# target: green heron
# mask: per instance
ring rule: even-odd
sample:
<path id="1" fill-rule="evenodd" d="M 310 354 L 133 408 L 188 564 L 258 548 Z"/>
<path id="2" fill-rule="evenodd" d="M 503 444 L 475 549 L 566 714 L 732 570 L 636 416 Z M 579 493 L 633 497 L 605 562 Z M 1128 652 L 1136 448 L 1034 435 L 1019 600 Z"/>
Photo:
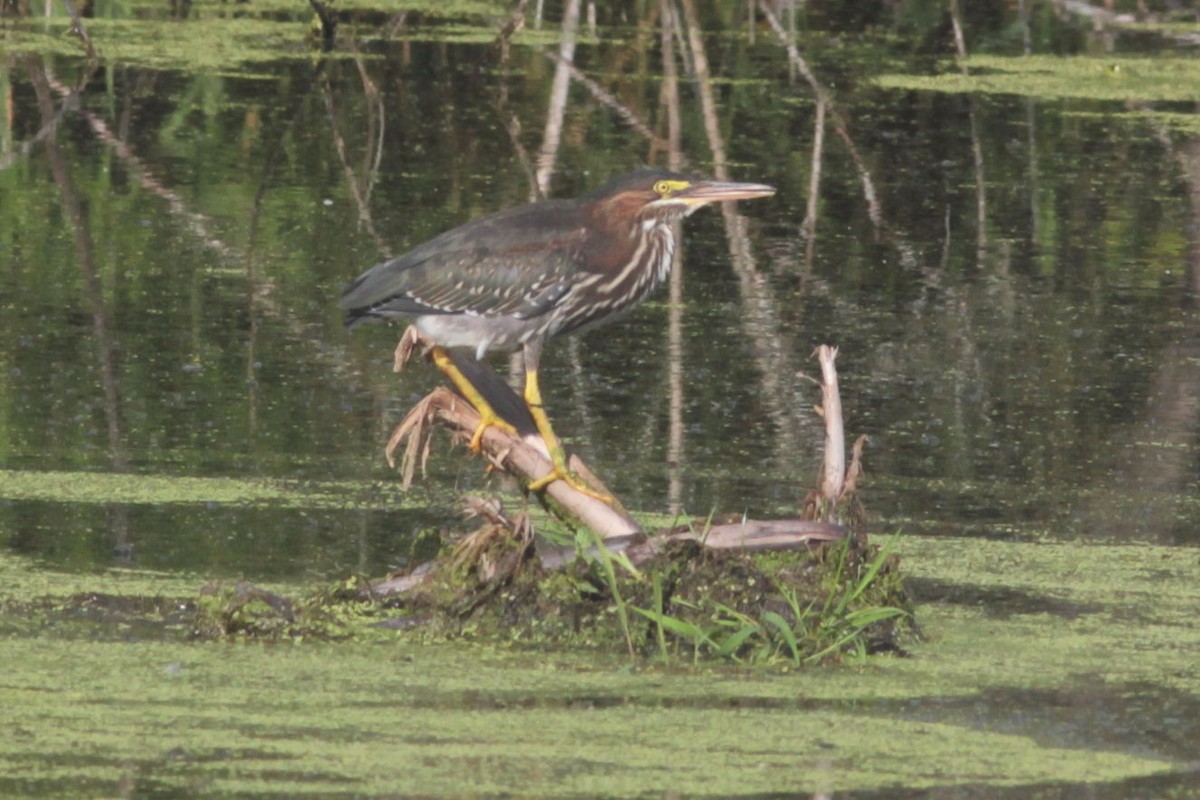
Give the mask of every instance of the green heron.
<path id="1" fill-rule="evenodd" d="M 706 181 L 660 170 L 642 169 L 617 178 L 577 200 L 551 200 L 505 210 L 472 220 L 362 274 L 345 291 L 340 301 L 348 325 L 407 316 L 432 347 L 431 358 L 482 416 L 470 445 L 477 452 L 486 427 L 495 425 L 515 433 L 454 364 L 449 349 L 470 351 L 477 360 L 492 350 L 523 350 L 525 373 L 524 399 L 550 454 L 554 469 L 529 487 L 536 492 L 559 478 L 596 497 L 568 470 L 563 450 L 544 410 L 537 376 L 542 348 L 549 337 L 581 330 L 613 317 L 639 303 L 668 277 L 676 247 L 674 224 L 709 203 L 770 196 L 775 189 L 761 184 Z"/>

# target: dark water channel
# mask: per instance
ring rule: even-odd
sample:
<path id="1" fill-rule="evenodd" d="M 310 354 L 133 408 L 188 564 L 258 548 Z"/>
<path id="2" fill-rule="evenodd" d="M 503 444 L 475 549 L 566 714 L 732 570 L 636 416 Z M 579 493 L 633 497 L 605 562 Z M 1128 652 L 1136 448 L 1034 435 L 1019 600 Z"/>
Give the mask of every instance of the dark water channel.
<path id="1" fill-rule="evenodd" d="M 89 572 L 117 564 L 258 580 L 378 574 L 403 561 L 411 535 L 430 526 L 461 529 L 458 496 L 494 484 L 478 464 L 440 439 L 418 492 L 402 505 L 381 451 L 394 424 L 439 379 L 427 365 L 390 372 L 398 326 L 344 331 L 336 304 L 342 285 L 367 267 L 474 216 L 530 200 L 539 172 L 553 196 L 573 196 L 633 167 L 669 163 L 670 118 L 679 113 L 678 152 L 692 171 L 775 185 L 777 196 L 691 217 L 678 281 L 621 321 L 548 347 L 542 386 L 556 427 L 631 508 L 704 516 L 713 510 L 765 517 L 793 514 L 815 477 L 822 437 L 811 353 L 822 342 L 837 345 L 848 432 L 869 435 L 863 498 L 879 531 L 1011 541 L 1145 542 L 1191 550 L 1200 543 L 1200 129 L 1194 116 L 1200 96 L 1145 89 L 1145 102 L 1072 95 L 1060 86 L 966 92 L 894 87 L 880 77 L 943 74 L 954 44 L 947 18 L 901 4 L 861 19 L 818 4 L 799 20 L 802 57 L 834 104 L 824 105 L 764 21 L 748 36 L 744 4 L 716 3 L 700 8 L 708 76 L 689 55 L 675 84 L 664 73 L 656 4 L 618 3 L 581 31 L 573 60 L 590 83 L 571 82 L 564 102 L 554 100 L 559 11 L 505 49 L 492 46 L 499 23 L 474 13 L 402 13 L 385 29 L 367 12 L 345 23 L 336 58 L 317 64 L 303 40 L 307 14 L 276 20 L 279 46 L 220 32 L 231 48 L 218 58 L 152 47 L 165 4 L 122 33 L 132 51 L 108 59 L 105 35 L 124 13 L 95 4 L 99 69 L 88 76 L 76 41 L 39 46 L 38 26 L 10 20 L 0 25 L 0 194 L 0 546 L 50 567 Z M 1123 58 L 1195 60 L 1197 52 L 1169 36 L 1091 32 L 1089 25 L 1044 13 L 1030 27 L 1034 54 L 1107 58 L 1129 72 Z M 176 494 L 171 481 L 144 498 L 112 475 L 217 478 L 290 489 L 286 497 Z M 1019 59 L 1022 47 L 1012 3 L 967 22 L 970 49 Z M 341 492 L 341 504 L 307 502 L 307 490 Z M 1168 747 L 1181 762 L 1200 758 L 1194 744 Z M 226 18 L 214 10 L 194 16 L 193 31 Z"/>

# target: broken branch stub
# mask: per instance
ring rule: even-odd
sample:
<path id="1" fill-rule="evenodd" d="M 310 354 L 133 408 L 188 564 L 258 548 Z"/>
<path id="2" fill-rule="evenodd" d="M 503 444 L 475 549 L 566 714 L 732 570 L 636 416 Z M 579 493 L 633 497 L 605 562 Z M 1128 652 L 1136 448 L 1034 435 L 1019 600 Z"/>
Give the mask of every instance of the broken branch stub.
<path id="1" fill-rule="evenodd" d="M 821 412 L 825 425 L 825 439 L 824 458 L 820 484 L 822 498 L 829 502 L 835 502 L 842 496 L 846 482 L 845 441 L 841 403 L 835 362 L 837 354 L 837 348 L 821 344 L 815 352 L 821 367 L 821 384 L 822 399 Z"/>

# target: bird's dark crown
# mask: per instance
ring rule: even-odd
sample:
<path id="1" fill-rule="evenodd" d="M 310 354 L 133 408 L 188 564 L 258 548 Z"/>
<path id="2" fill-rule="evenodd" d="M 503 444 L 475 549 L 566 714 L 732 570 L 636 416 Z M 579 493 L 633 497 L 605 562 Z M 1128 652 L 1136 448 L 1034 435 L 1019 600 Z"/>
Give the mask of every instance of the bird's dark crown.
<path id="1" fill-rule="evenodd" d="M 655 168 L 641 168 L 612 179 L 601 186 L 589 192 L 585 197 L 589 199 L 600 199 L 631 191 L 642 192 L 654 192 L 656 184 L 661 181 L 667 181 L 687 183 L 693 183 L 696 179 L 682 174 Z"/>

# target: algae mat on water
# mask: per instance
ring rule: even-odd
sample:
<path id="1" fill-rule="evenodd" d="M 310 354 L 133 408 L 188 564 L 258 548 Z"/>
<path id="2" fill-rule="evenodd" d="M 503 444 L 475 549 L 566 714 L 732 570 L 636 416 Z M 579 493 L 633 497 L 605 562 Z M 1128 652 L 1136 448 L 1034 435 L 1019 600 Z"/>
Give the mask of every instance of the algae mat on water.
<path id="1" fill-rule="evenodd" d="M 82 22 L 97 53 L 105 63 L 138 69 L 179 70 L 191 74 L 270 79 L 277 61 L 311 61 L 319 52 L 312 32 L 313 14 L 308 4 L 279 0 L 232 4 L 207 0 L 190 3 L 185 13 L 165 3 L 135 0 L 116 4 L 97 4 Z M 438 25 L 404 29 L 405 40 L 489 44 L 497 38 L 492 16 L 504 10 L 493 3 L 450 1 L 394 3 L 369 0 L 340 1 L 342 31 L 353 31 L 352 37 L 378 38 L 379 33 L 371 22 L 356 28 L 355 10 L 371 15 L 419 12 L 423 18 L 436 20 Z M 0 42 L 0 53 L 34 53 L 44 56 L 84 56 L 84 48 L 70 32 L 72 24 L 66 9 L 49 3 L 44 16 L 8 19 Z M 554 31 L 523 30 L 513 35 L 517 44 L 552 45 L 560 39 Z M 355 58 L 360 60 L 377 58 L 370 48 L 351 51 L 342 49 L 319 53 L 323 59 Z"/>
<path id="2" fill-rule="evenodd" d="M 411 491 L 403 492 L 394 482 L 314 482 L 218 477 L 201 477 L 127 473 L 11 470 L 0 469 L 0 500 L 25 500 L 68 503 L 182 504 L 207 504 L 256 505 L 298 508 L 373 508 L 389 510 L 421 507 L 422 498 Z"/>
<path id="3" fill-rule="evenodd" d="M 873 79 L 877 86 L 892 90 L 1022 96 L 1042 101 L 1083 101 L 1125 105 L 1074 106 L 1074 113 L 1103 111 L 1105 120 L 1153 120 L 1185 134 L 1200 133 L 1200 118 L 1178 106 L 1200 100 L 1200 61 L 1187 55 L 1149 56 L 1086 55 L 1067 57 L 1047 55 L 1021 56 L 975 55 L 967 61 L 971 73 L 965 75 L 948 61 L 937 74 L 880 74 Z"/>
<path id="4" fill-rule="evenodd" d="M 184 793 L 193 796 L 453 796 L 512 793 L 528 796 L 731 795 L 962 786 L 1014 787 L 1185 775 L 1197 761 L 1195 736 L 1173 740 L 1161 733 L 1171 715 L 1187 720 L 1200 695 L 1200 634 L 1181 616 L 1200 592 L 1200 564 L 1193 550 L 1157 548 L 907 539 L 901 549 L 910 571 L 949 599 L 918 608 L 927 636 L 910 658 L 876 657 L 865 665 L 789 673 L 736 670 L 629 670 L 620 662 L 562 653 L 542 654 L 464 644 L 424 645 L 402 640 L 369 643 L 273 645 L 183 642 L 178 630 L 151 640 L 127 631 L 126 641 L 65 638 L 53 623 L 33 629 L 4 624 L 5 676 L 0 685 L 8 732 L 0 745 L 0 795 L 53 797 Z M 2 558 L 4 616 L 21 609 L 39 587 L 57 597 L 81 591 L 94 578 L 33 571 L 27 563 Z M 199 580 L 130 574 L 94 577 L 104 592 L 193 597 Z M 1169 697 L 1158 715 L 1159 737 L 1145 738 L 1146 705 Z"/>
<path id="5" fill-rule="evenodd" d="M 1135 102 L 1140 103 L 1194 101 L 1200 98 L 1200 63 L 1195 58 L 1163 56 L 1015 56 L 974 55 L 966 62 L 972 73 L 964 74 L 947 62 L 944 71 L 934 75 L 890 74 L 875 76 L 875 83 L 886 88 L 961 93 L 1006 94 L 1043 98 Z"/>

